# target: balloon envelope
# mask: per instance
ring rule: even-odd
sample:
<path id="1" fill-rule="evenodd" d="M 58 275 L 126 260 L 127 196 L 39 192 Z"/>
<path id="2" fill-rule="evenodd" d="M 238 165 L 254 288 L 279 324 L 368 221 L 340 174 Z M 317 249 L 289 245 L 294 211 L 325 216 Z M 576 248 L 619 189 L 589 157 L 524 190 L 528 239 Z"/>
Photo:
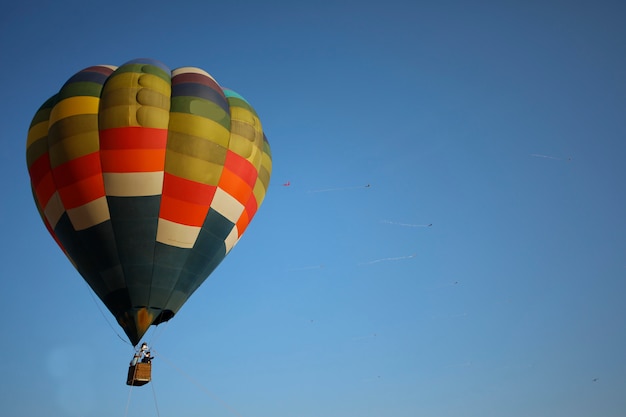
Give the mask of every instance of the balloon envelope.
<path id="1" fill-rule="evenodd" d="M 35 203 L 48 230 L 78 271 L 115 317 L 135 346 L 150 326 L 169 320 L 237 243 L 262 202 L 268 188 L 272 166 L 270 148 L 256 112 L 239 94 L 221 87 L 206 71 L 189 66 L 171 71 L 159 61 L 138 59 L 117 67 L 101 65 L 87 68 L 72 76 L 36 113 L 30 126 L 27 142 L 27 162 Z"/>

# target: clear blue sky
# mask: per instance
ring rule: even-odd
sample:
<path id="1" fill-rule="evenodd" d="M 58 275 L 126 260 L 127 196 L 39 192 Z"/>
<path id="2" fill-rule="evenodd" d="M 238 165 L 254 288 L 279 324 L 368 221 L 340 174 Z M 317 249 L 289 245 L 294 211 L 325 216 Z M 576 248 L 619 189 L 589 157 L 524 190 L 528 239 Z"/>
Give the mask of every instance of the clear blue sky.
<path id="1" fill-rule="evenodd" d="M 16 2 L 2 8 L 0 32 L 3 149 L 1 153 L 0 254 L 2 269 L 0 404 L 6 416 L 50 417 L 160 416 L 325 417 L 622 417 L 626 409 L 626 87 L 626 4 L 621 1 L 349 1 L 140 2 L 115 0 L 107 2 Z M 138 56 L 159 59 L 171 68 L 196 65 L 210 72 L 221 85 L 235 89 L 257 109 L 272 147 L 275 167 L 268 196 L 243 239 L 173 320 L 147 336 L 157 353 L 152 384 L 129 390 L 124 378 L 133 349 L 117 336 L 123 334 L 45 231 L 32 201 L 25 161 L 26 132 L 34 111 L 76 71 L 94 64 L 119 65 Z"/>

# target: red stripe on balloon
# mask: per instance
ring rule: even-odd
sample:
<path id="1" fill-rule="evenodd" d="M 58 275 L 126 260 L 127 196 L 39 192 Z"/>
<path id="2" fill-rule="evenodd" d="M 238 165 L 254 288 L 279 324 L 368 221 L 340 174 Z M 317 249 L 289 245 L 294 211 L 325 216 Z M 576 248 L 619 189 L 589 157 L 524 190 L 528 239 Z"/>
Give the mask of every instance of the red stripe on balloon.
<path id="1" fill-rule="evenodd" d="M 250 188 L 253 188 L 256 182 L 258 176 L 258 172 L 254 165 L 246 159 L 235 153 L 231 151 L 228 151 L 226 157 L 224 165 L 226 169 L 227 168 L 232 172 L 238 176 L 250 186 Z"/>
<path id="2" fill-rule="evenodd" d="M 145 172 L 157 172 L 164 171 L 165 149 L 130 149 L 126 150 L 101 150 L 102 171 L 109 173 L 122 173 Z"/>
<path id="3" fill-rule="evenodd" d="M 108 129 L 100 131 L 100 155 L 103 172 L 118 173 L 145 172 L 156 172 L 164 170 L 165 154 L 167 139 L 167 129 L 136 127 L 124 127 Z"/>
<path id="4" fill-rule="evenodd" d="M 100 163 L 100 157 L 98 152 L 95 152 L 66 162 L 52 169 L 55 182 L 59 189 L 70 185 L 85 178 L 100 174 L 102 171 Z"/>
<path id="5" fill-rule="evenodd" d="M 163 195 L 161 198 L 161 206 L 159 216 L 161 218 L 175 223 L 200 227 L 202 226 L 209 210 L 209 206 L 195 204 Z"/>
<path id="6" fill-rule="evenodd" d="M 200 183 L 165 173 L 164 178 L 161 206 L 159 217 L 176 223 L 194 226 L 202 226 L 207 215 L 217 187 Z"/>
<path id="7" fill-rule="evenodd" d="M 93 176 L 82 179 L 66 187 L 59 188 L 59 194 L 65 208 L 70 209 L 82 206 L 99 198 L 105 196 L 105 191 L 102 174 L 98 174 Z"/>
<path id="8" fill-rule="evenodd" d="M 224 167 L 218 186 L 238 201 L 244 206 L 249 197 L 252 192 L 252 188 L 240 177 L 225 167 Z"/>
<path id="9" fill-rule="evenodd" d="M 164 176 L 163 193 L 161 194 L 174 198 L 187 201 L 191 203 L 203 205 L 209 207 L 213 199 L 217 187 L 189 180 L 166 173 Z"/>
<path id="10" fill-rule="evenodd" d="M 100 150 L 144 149 L 165 149 L 167 141 L 167 130 L 154 128 L 131 126 L 132 127 L 112 128 L 99 131 L 100 141 Z"/>

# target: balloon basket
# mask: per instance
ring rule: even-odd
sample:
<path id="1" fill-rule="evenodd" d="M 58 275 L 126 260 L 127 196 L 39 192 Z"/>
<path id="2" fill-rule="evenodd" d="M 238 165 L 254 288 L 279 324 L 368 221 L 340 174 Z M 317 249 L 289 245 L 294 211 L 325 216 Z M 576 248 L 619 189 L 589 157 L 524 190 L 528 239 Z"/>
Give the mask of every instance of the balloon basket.
<path id="1" fill-rule="evenodd" d="M 151 379 L 151 363 L 138 363 L 135 365 L 131 365 L 128 370 L 127 385 L 137 386 L 141 386 L 147 384 Z"/>

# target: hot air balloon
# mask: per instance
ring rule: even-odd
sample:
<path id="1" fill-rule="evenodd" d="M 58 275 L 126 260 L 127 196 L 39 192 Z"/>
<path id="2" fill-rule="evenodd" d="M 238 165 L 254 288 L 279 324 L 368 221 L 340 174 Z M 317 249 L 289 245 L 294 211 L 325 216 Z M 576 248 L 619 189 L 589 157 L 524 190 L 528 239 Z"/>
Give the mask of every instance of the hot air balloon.
<path id="1" fill-rule="evenodd" d="M 132 344 L 137 345 L 149 327 L 171 319 L 237 243 L 260 206 L 268 189 L 272 166 L 270 148 L 257 114 L 242 96 L 221 86 L 206 72 L 196 67 L 184 67 L 170 71 L 162 62 L 138 58 L 119 67 L 103 65 L 89 67 L 75 74 L 36 113 L 29 128 L 26 155 L 34 199 L 45 226 L 77 270 L 114 316 Z"/>

